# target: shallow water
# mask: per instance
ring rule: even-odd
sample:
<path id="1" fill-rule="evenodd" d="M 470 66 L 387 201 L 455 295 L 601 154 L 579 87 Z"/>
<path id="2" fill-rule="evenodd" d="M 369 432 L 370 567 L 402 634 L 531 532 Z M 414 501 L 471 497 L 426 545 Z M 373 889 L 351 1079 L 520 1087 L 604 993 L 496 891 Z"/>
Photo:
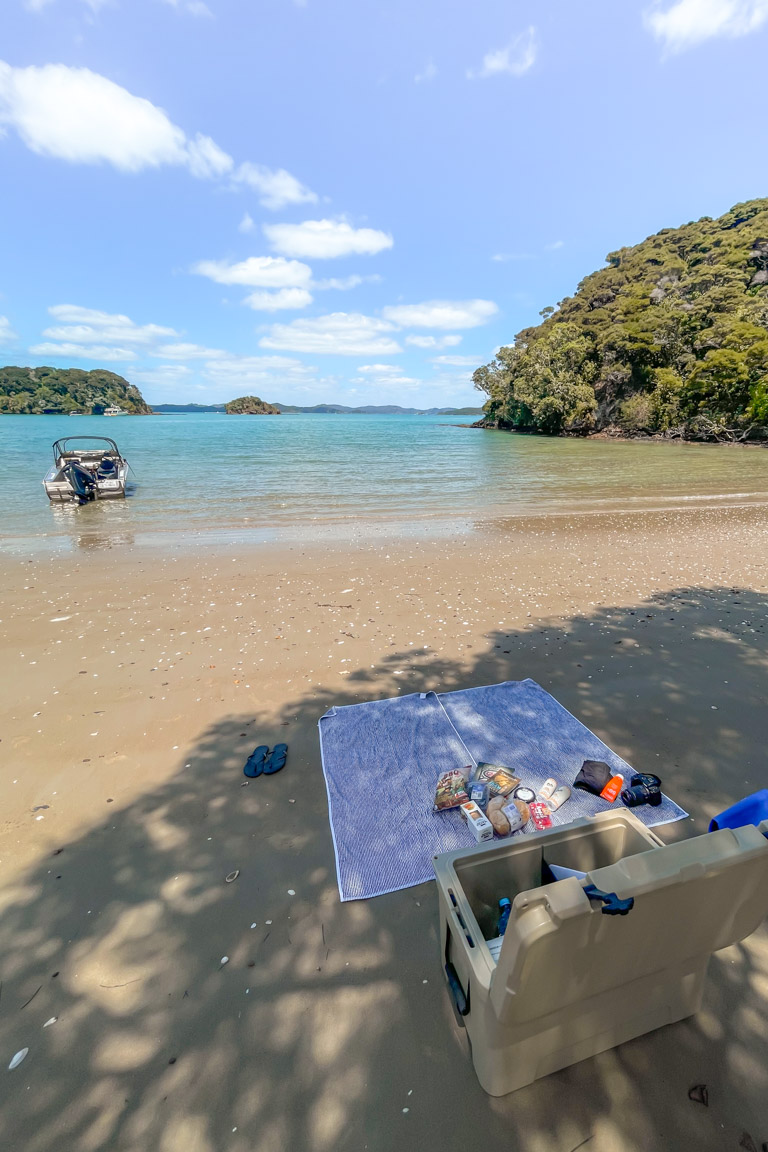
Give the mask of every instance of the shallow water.
<path id="1" fill-rule="evenodd" d="M 216 414 L 118 418 L 4 416 L 0 418 L 0 535 L 5 551 L 35 547 L 106 547 L 164 536 L 189 543 L 241 540 L 361 539 L 378 536 L 471 532 L 478 522 L 539 514 L 684 508 L 768 502 L 768 449 L 721 446 L 540 438 L 462 427 L 448 417 L 297 415 L 234 418 Z M 135 471 L 135 484 L 129 499 L 77 507 L 50 505 L 40 482 L 50 462 L 52 441 L 64 435 L 108 435 L 114 437 Z"/>

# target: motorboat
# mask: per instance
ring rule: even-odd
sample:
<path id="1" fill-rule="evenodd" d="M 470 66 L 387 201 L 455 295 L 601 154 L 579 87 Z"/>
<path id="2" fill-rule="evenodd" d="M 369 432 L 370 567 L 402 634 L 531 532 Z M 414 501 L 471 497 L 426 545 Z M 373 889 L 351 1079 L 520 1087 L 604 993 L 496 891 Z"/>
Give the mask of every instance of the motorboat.
<path id="1" fill-rule="evenodd" d="M 119 450 L 114 440 L 104 437 L 73 436 L 58 440 L 52 445 L 54 463 L 43 480 L 43 485 L 50 500 L 54 502 L 74 502 L 82 504 L 92 500 L 121 498 L 126 496 L 128 463 Z"/>
<path id="2" fill-rule="evenodd" d="M 103 415 L 111 417 L 128 415 L 129 413 L 122 409 L 117 405 L 111 405 L 104 409 Z"/>

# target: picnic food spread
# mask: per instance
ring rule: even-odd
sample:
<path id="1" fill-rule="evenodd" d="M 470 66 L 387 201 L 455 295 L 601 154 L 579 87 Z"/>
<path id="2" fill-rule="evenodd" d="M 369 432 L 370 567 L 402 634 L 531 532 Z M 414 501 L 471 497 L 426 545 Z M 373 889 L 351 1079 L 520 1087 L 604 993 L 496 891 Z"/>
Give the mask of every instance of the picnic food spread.
<path id="1" fill-rule="evenodd" d="M 552 816 L 572 797 L 572 787 L 550 776 L 539 788 L 529 787 L 510 767 L 480 761 L 474 766 L 450 770 L 441 774 L 437 784 L 434 805 L 435 813 L 457 808 L 478 842 L 549 828 L 553 826 Z M 633 774 L 629 788 L 624 787 L 624 777 L 602 761 L 585 760 L 573 782 L 573 787 L 600 797 L 609 804 L 614 804 L 620 795 L 624 806 L 635 807 L 643 805 L 658 806 L 662 798 L 660 777 L 652 774 Z"/>

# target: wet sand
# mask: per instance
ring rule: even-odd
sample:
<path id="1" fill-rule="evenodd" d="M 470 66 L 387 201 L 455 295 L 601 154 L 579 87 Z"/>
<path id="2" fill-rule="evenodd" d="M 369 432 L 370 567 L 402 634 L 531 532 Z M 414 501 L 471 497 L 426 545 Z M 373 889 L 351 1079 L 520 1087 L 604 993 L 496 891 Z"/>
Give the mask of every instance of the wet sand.
<path id="1" fill-rule="evenodd" d="M 711 814 L 767 783 L 768 516 L 762 507 L 678 513 L 559 517 L 486 525 L 462 539 L 261 549 L 125 547 L 0 560 L 4 590 L 0 640 L 3 680 L 0 864 L 0 1028 L 3 1039 L 1 1146 L 39 1152 L 104 1149 L 120 1152 L 304 1152 L 485 1147 L 529 1152 L 736 1148 L 745 1130 L 758 1146 L 768 1138 L 767 931 L 714 958 L 703 1014 L 557 1074 L 505 1099 L 492 1100 L 480 1090 L 444 991 L 438 955 L 436 897 L 432 884 L 366 902 L 339 904 L 315 722 L 332 704 L 532 676 L 637 768 L 659 772 L 669 794 L 691 812 L 692 820 L 660 830 L 665 840 L 704 831 Z M 244 786 L 242 763 L 256 743 L 289 743 L 286 770 Z M 688 1088 L 708 1083 L 709 1109 L 688 1101 Z M 5 1071 L 12 1054 L 28 1045 L 30 1055 L 14 1072 Z"/>

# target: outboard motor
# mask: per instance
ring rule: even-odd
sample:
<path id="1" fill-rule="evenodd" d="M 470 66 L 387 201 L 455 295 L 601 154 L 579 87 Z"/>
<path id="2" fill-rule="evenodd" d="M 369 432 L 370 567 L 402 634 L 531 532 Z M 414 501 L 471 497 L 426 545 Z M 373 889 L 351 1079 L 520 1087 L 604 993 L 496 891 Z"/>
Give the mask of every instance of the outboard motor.
<path id="1" fill-rule="evenodd" d="M 62 473 L 66 479 L 81 503 L 94 498 L 96 493 L 96 483 L 91 473 L 77 462 L 73 461 L 64 466 Z"/>

